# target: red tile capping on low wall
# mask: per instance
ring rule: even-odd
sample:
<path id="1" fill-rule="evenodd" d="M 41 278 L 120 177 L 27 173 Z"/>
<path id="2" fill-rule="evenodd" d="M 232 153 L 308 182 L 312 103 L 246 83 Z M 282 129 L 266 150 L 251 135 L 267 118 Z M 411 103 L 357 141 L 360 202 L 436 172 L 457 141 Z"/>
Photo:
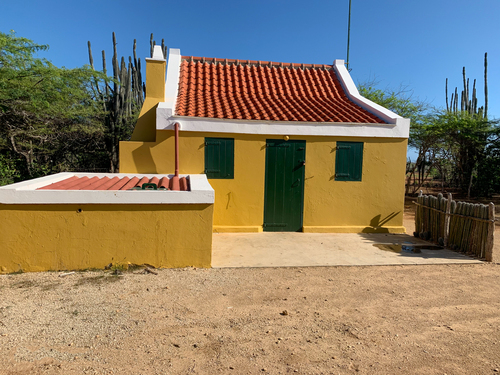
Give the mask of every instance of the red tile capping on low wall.
<path id="1" fill-rule="evenodd" d="M 129 177 L 115 177 L 111 178 L 107 176 L 101 177 L 93 176 L 95 177 L 90 178 L 86 176 L 73 176 L 66 179 L 39 188 L 36 190 L 120 190 L 130 190 L 137 187 L 142 188 L 144 184 L 155 184 L 159 188 L 170 190 L 170 180 L 167 176 L 160 179 L 157 177 L 150 178 L 145 176 L 141 178 L 135 176 L 131 178 Z M 186 177 L 180 177 L 180 191 L 190 191 L 188 180 Z"/>

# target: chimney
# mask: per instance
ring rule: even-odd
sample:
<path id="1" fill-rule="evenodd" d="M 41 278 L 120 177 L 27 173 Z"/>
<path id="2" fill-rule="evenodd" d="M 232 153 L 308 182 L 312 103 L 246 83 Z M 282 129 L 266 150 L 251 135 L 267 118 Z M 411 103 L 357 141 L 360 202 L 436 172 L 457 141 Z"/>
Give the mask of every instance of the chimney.
<path id="1" fill-rule="evenodd" d="M 153 52 L 153 58 L 146 58 L 146 97 L 130 141 L 156 142 L 156 109 L 159 103 L 165 101 L 166 60 L 164 58 L 161 46 L 155 46 Z"/>

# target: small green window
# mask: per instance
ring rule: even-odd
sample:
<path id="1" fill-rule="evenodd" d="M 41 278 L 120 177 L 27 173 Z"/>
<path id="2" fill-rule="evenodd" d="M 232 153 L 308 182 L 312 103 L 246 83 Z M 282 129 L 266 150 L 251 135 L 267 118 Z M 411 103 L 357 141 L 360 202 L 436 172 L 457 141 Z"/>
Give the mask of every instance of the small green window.
<path id="1" fill-rule="evenodd" d="M 336 164 L 335 181 L 361 181 L 362 179 L 363 146 L 363 142 L 337 142 L 336 153 Z"/>
<path id="2" fill-rule="evenodd" d="M 205 173 L 209 179 L 234 179 L 234 138 L 205 138 Z"/>

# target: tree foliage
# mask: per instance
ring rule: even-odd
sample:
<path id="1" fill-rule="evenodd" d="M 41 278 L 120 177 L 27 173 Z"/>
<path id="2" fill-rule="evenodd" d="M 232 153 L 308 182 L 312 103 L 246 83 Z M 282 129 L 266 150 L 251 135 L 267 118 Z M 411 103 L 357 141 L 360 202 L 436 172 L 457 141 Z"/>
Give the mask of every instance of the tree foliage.
<path id="1" fill-rule="evenodd" d="M 406 87 L 400 87 L 399 90 L 382 89 L 378 88 L 376 82 L 358 84 L 358 89 L 361 95 L 370 100 L 392 111 L 400 116 L 411 120 L 410 134 L 408 144 L 416 150 L 418 155 L 415 164 L 408 160 L 406 170 L 407 176 L 406 193 L 411 194 L 420 189 L 427 176 L 425 167 L 433 152 L 433 146 L 437 141 L 436 135 L 432 130 L 432 117 L 429 111 L 430 107 L 428 103 L 419 100 L 413 97 L 413 92 Z M 409 184 L 413 180 L 419 181 L 415 184 Z M 417 180 L 414 176 L 418 176 Z"/>
<path id="2" fill-rule="evenodd" d="M 0 33 L 0 185 L 61 171 L 90 171 L 117 172 L 119 167 L 119 142 L 129 139 L 143 103 L 145 88 L 142 81 L 140 60 L 135 54 L 136 40 L 133 46 L 133 61 L 130 56 L 126 65 L 124 58 L 119 59 L 116 52 L 116 38 L 113 34 L 112 78 L 107 76 L 105 54 L 102 50 L 103 71 L 99 72 L 94 70 L 90 41 L 88 46 L 90 65 L 74 69 L 58 68 L 46 59 L 37 57 L 37 53 L 48 49 L 47 45 L 37 44 L 31 40 L 16 36 L 14 32 Z M 162 49 L 166 55 L 166 47 L 162 39 Z M 151 51 L 155 43 L 151 34 Z"/>
<path id="3" fill-rule="evenodd" d="M 480 196 L 489 197 L 500 192 L 500 130 L 496 126 L 490 135 L 490 139 L 482 156 L 482 160 L 477 167 L 477 174 L 475 188 L 475 193 Z"/>
<path id="4" fill-rule="evenodd" d="M 414 99 L 408 90 L 391 91 L 379 89 L 372 84 L 360 84 L 359 89 L 361 95 L 389 109 L 403 117 L 411 119 L 409 146 L 417 150 L 417 159 L 413 162 L 407 161 L 407 175 L 406 194 L 414 194 L 434 175 L 440 176 L 441 187 L 456 187 L 469 197 L 473 194 L 487 196 L 500 191 L 500 153 L 500 133 L 497 120 L 487 118 L 487 57 L 485 53 L 485 102 L 484 106 L 478 106 L 475 79 L 471 88 L 463 68 L 463 89 L 461 94 L 455 89 L 448 103 L 448 87 L 446 79 L 446 109 L 436 109 L 421 101 Z"/>
<path id="5" fill-rule="evenodd" d="M 423 120 L 429 107 L 427 103 L 414 98 L 412 91 L 405 87 L 401 87 L 397 90 L 392 90 L 388 89 L 384 90 L 377 88 L 377 83 L 373 81 L 372 82 L 364 83 L 358 85 L 358 90 L 361 95 L 366 98 L 394 112 L 402 117 L 411 119 L 413 123 L 419 123 Z"/>
<path id="6" fill-rule="evenodd" d="M 442 146 L 447 152 L 446 156 L 452 161 L 451 176 L 455 179 L 455 183 L 469 198 L 471 194 L 480 195 L 490 195 L 492 191 L 491 183 L 485 177 L 487 170 L 492 168 L 486 163 L 495 164 L 492 159 L 495 155 L 489 153 L 495 149 L 491 147 L 498 132 L 498 121 L 488 117 L 488 104 L 487 53 L 484 54 L 484 106 L 478 106 L 476 82 L 474 78 L 472 88 L 466 74 L 466 70 L 463 66 L 462 74 L 463 88 L 459 96 L 457 87 L 451 97 L 451 103 L 448 102 L 448 79 L 446 79 L 445 89 L 446 93 L 446 111 L 443 111 L 436 116 L 436 126 L 440 131 L 444 141 Z M 496 173 L 500 173 L 497 168 Z"/>
<path id="7" fill-rule="evenodd" d="M 478 166 L 484 163 L 485 152 L 493 134 L 496 130 L 496 122 L 487 119 L 480 115 L 463 112 L 453 112 L 445 111 L 435 115 L 433 121 L 433 131 L 436 135 L 439 141 L 436 145 L 435 157 L 435 165 L 439 167 L 443 164 L 447 165 L 447 168 L 441 168 L 440 173 L 442 178 L 445 177 L 445 172 L 449 175 L 448 182 L 454 186 L 459 188 L 470 197 L 477 172 Z"/>
<path id="8" fill-rule="evenodd" d="M 0 154 L 4 162 L 0 164 L 3 176 L 15 166 L 16 172 L 11 173 L 12 179 L 24 179 L 69 169 L 78 169 L 83 159 L 89 157 L 81 155 L 90 151 L 95 154 L 101 152 L 102 126 L 98 120 L 102 112 L 90 88 L 90 82 L 104 79 L 103 75 L 87 67 L 73 69 L 59 68 L 47 60 L 36 56 L 37 52 L 46 50 L 49 46 L 37 44 L 26 38 L 18 37 L 12 32 L 8 34 L 0 32 Z M 99 165 L 99 157 L 94 160 Z M 6 164 L 7 158 L 11 161 Z"/>

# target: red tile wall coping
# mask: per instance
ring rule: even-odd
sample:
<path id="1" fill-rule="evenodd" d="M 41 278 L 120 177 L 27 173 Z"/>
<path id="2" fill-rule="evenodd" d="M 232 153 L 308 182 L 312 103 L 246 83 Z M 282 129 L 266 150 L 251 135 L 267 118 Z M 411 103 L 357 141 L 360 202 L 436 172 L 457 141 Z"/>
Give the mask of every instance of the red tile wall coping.
<path id="1" fill-rule="evenodd" d="M 279 63 L 248 60 L 235 60 L 182 56 L 176 112 L 180 116 L 185 116 L 228 119 L 281 121 L 357 123 L 386 123 L 381 119 L 365 110 L 348 99 L 331 65 Z"/>
<path id="2" fill-rule="evenodd" d="M 145 177 L 140 178 L 138 177 L 115 177 L 111 178 L 106 176 L 101 178 L 96 176 L 90 178 L 87 176 L 73 176 L 66 179 L 39 188 L 36 190 L 130 190 L 137 187 L 142 188 L 144 184 L 155 184 L 158 188 L 162 188 L 172 190 L 172 180 L 167 177 L 160 178 L 156 177 L 151 178 Z M 189 180 L 185 177 L 180 177 L 180 191 L 190 191 Z"/>

